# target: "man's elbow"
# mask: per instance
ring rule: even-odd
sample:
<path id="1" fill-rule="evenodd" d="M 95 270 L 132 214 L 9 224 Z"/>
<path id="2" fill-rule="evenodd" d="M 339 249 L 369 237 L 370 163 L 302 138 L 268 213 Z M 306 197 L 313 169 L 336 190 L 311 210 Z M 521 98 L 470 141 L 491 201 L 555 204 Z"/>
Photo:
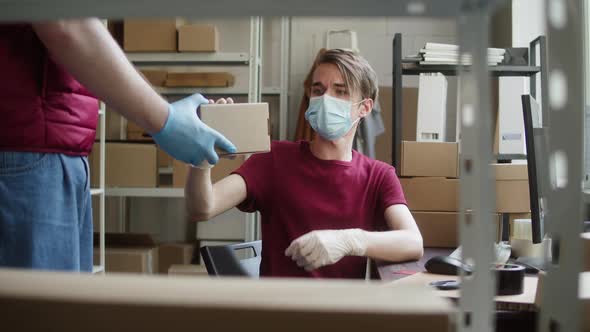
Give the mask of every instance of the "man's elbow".
<path id="1" fill-rule="evenodd" d="M 418 233 L 414 238 L 413 251 L 414 258 L 417 260 L 421 259 L 423 257 L 424 253 L 423 239 L 421 235 L 421 234 Z"/>
<path id="2" fill-rule="evenodd" d="M 211 210 L 210 209 L 206 209 L 195 207 L 189 207 L 191 206 L 187 207 L 187 212 L 189 221 L 194 222 L 198 222 L 207 221 L 213 218 L 214 216 Z"/>

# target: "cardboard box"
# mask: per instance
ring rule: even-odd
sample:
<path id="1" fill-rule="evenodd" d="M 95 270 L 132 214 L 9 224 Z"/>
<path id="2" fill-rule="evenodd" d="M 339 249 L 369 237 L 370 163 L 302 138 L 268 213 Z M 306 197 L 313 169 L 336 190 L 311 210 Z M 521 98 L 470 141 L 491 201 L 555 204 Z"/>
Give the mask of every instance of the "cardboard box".
<path id="1" fill-rule="evenodd" d="M 154 70 L 142 69 L 144 70 L 140 70 L 140 72 L 151 85 L 156 86 L 164 86 L 164 85 L 166 81 L 168 72 L 164 70 Z"/>
<path id="2" fill-rule="evenodd" d="M 401 176 L 419 176 L 438 177 L 457 178 L 459 175 L 459 145 L 455 142 L 422 142 L 402 141 L 401 152 Z"/>
<path id="3" fill-rule="evenodd" d="M 415 211 L 432 211 L 455 212 L 459 210 L 459 179 L 449 179 L 441 177 L 419 177 L 417 178 L 400 178 L 401 185 L 410 210 Z"/>
<path id="4" fill-rule="evenodd" d="M 156 187 L 157 183 L 157 173 L 156 148 L 154 144 L 120 143 L 106 143 L 105 170 L 105 187 Z M 91 177 L 91 185 L 94 187 L 99 187 L 100 143 L 95 143 L 90 157 Z"/>
<path id="5" fill-rule="evenodd" d="M 124 50 L 132 52 L 140 51 L 157 52 L 176 52 L 177 48 L 177 42 L 176 23 L 175 19 L 152 20 L 132 19 L 124 20 Z"/>
<path id="6" fill-rule="evenodd" d="M 216 166 L 211 169 L 211 176 L 212 184 L 230 175 L 233 171 L 237 169 L 243 164 L 244 160 L 244 156 L 238 156 L 234 159 L 220 158 Z M 189 165 L 177 160 L 173 160 L 173 187 L 185 187 L 186 179 L 188 175 Z"/>
<path id="7" fill-rule="evenodd" d="M 586 232 L 581 234 L 582 245 L 583 249 L 583 267 L 582 271 L 590 271 L 590 233 Z"/>
<path id="8" fill-rule="evenodd" d="M 496 180 L 528 180 L 528 173 L 527 164 L 491 164 Z"/>
<path id="9" fill-rule="evenodd" d="M 172 167 L 174 159 L 168 154 L 163 150 L 161 148 L 157 148 L 157 164 L 158 168 L 165 168 Z"/>
<path id="10" fill-rule="evenodd" d="M 148 234 L 108 233 L 105 236 L 105 271 L 108 272 L 154 274 L 158 272 L 158 250 L 152 238 Z M 100 255 L 99 248 L 97 248 L 98 243 L 95 239 L 94 258 L 95 265 L 99 263 Z M 97 237 L 97 233 L 95 233 L 95 238 Z"/>
<path id="11" fill-rule="evenodd" d="M 411 212 L 419 228 L 423 238 L 423 243 L 424 247 L 455 248 L 460 245 L 459 236 L 459 213 L 455 212 L 435 212 L 413 211 Z M 493 216 L 493 221 L 495 224 L 495 229 L 499 231 L 500 215 L 495 213 Z"/>
<path id="12" fill-rule="evenodd" d="M 215 25 L 205 24 L 191 24 L 178 27 L 178 51 L 183 52 L 215 52 L 219 50 L 218 31 Z"/>
<path id="13" fill-rule="evenodd" d="M 391 154 L 392 150 L 392 111 L 392 100 L 393 88 L 382 86 L 379 89 L 379 103 L 381 107 L 381 114 L 384 122 L 385 132 L 381 135 L 377 137 L 375 147 L 376 159 L 391 164 L 392 160 Z M 417 115 L 418 88 L 402 88 L 402 140 L 409 141 L 416 141 Z"/>
<path id="14" fill-rule="evenodd" d="M 325 326 L 340 332 L 356 332 L 363 330 L 381 331 L 393 326 L 400 331 L 425 332 L 442 332 L 453 331 L 457 312 L 450 301 L 441 297 L 424 284 L 383 287 L 380 283 L 366 283 L 362 281 L 340 281 L 288 279 L 257 280 L 230 278 L 201 278 L 197 281 L 190 277 L 111 275 L 100 277 L 87 274 L 17 270 L 1 270 L 0 275 L 0 307 L 5 327 L 17 326 L 19 331 L 41 331 L 49 329 L 64 332 L 70 332 L 83 330 L 91 332 L 140 330 L 145 332 L 176 330 L 185 331 L 198 329 L 221 331 L 247 331 L 268 332 L 280 329 L 287 331 L 316 331 Z M 41 313 L 32 318 L 31 313 Z"/>
<path id="15" fill-rule="evenodd" d="M 159 274 L 168 274 L 169 269 L 172 265 L 179 264 L 190 264 L 194 253 L 195 245 L 188 243 L 168 243 L 162 244 L 158 247 L 158 254 Z"/>
<path id="16" fill-rule="evenodd" d="M 202 265 L 189 264 L 183 265 L 176 264 L 171 266 L 168 270 L 168 275 L 175 276 L 186 276 L 207 277 L 209 276 L 206 267 Z"/>
<path id="17" fill-rule="evenodd" d="M 270 151 L 270 128 L 269 109 L 267 103 L 247 103 L 241 104 L 205 104 L 200 107 L 200 119 L 209 126 L 221 133 L 235 145 L 237 149 L 237 154 L 247 154 Z M 227 154 L 226 151 L 221 150 L 217 152 L 221 155 Z"/>
<path id="18" fill-rule="evenodd" d="M 504 213 L 523 213 L 530 212 L 530 206 L 529 185 L 527 180 L 499 180 L 495 182 L 496 188 L 496 211 Z"/>
<path id="19" fill-rule="evenodd" d="M 143 128 L 139 127 L 138 125 L 131 121 L 127 121 L 126 135 L 126 139 L 130 141 L 132 141 L 153 142 L 153 138 L 146 132 L 145 132 Z"/>
<path id="20" fill-rule="evenodd" d="M 166 75 L 165 87 L 229 87 L 234 85 L 234 78 L 232 74 L 225 72 L 185 72 L 179 73 L 171 72 Z"/>

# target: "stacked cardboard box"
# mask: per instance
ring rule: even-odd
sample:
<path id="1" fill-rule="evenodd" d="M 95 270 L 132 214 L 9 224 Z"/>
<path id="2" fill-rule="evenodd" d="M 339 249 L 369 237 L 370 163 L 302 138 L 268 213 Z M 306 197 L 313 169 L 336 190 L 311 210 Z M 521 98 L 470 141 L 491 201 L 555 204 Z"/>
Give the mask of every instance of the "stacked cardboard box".
<path id="1" fill-rule="evenodd" d="M 460 192 L 459 149 L 458 143 L 420 142 L 403 141 L 402 146 L 402 157 L 400 167 L 401 182 L 408 205 L 422 233 L 425 247 L 458 247 L 458 237 Z M 491 164 L 491 171 L 495 177 L 496 201 L 495 213 L 493 218 L 499 229 L 500 219 L 499 213 L 525 213 L 529 211 L 529 204 L 527 170 L 526 164 Z"/>

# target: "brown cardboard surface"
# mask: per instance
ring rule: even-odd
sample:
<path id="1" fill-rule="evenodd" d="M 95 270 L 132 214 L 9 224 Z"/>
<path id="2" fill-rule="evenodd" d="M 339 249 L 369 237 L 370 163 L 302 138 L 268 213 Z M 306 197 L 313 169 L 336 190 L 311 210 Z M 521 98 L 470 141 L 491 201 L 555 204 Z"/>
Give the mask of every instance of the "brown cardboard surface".
<path id="1" fill-rule="evenodd" d="M 132 52 L 137 51 L 155 51 L 166 52 L 164 51 L 176 52 L 177 48 L 176 23 L 175 19 L 150 20 L 138 19 L 126 19 L 124 22 L 124 50 Z"/>
<path id="2" fill-rule="evenodd" d="M 157 183 L 157 173 L 156 148 L 154 144 L 110 143 L 106 143 L 105 170 L 105 186 L 110 187 L 156 187 Z M 91 183 L 94 188 L 99 185 L 100 145 L 95 143 L 90 157 L 91 177 Z"/>
<path id="3" fill-rule="evenodd" d="M 168 275 L 173 275 L 178 276 L 182 275 L 187 276 L 203 276 L 207 277 L 208 273 L 204 265 L 186 264 L 183 265 L 179 264 L 175 264 L 170 266 L 168 270 Z"/>
<path id="4" fill-rule="evenodd" d="M 491 164 L 496 180 L 528 180 L 528 175 L 527 164 Z"/>
<path id="5" fill-rule="evenodd" d="M 582 233 L 581 235 L 583 250 L 583 258 L 584 262 L 582 271 L 590 271 L 590 233 L 586 232 L 588 233 Z"/>
<path id="6" fill-rule="evenodd" d="M 165 82 L 165 86 L 170 87 L 229 87 L 234 85 L 234 78 L 232 74 L 225 72 L 169 72 Z"/>
<path id="7" fill-rule="evenodd" d="M 105 269 L 106 273 L 113 272 L 151 274 L 157 273 L 158 269 L 158 250 L 151 236 L 147 234 L 117 233 L 107 233 L 105 236 Z M 98 233 L 94 233 L 94 239 L 95 248 L 94 251 L 94 261 L 99 262 L 100 253 L 98 247 Z"/>
<path id="8" fill-rule="evenodd" d="M 205 24 L 191 24 L 178 27 L 178 50 L 181 52 L 215 52 L 219 50 L 218 32 L 215 25 Z"/>
<path id="9" fill-rule="evenodd" d="M 436 212 L 412 211 L 412 214 L 419 228 L 423 238 L 423 243 L 424 247 L 455 248 L 459 246 L 459 213 L 455 212 Z M 493 214 L 493 221 L 498 227 L 500 222 L 500 214 Z"/>
<path id="10" fill-rule="evenodd" d="M 127 128 L 126 135 L 127 140 L 134 141 L 153 141 L 153 138 L 148 134 L 139 126 L 133 122 L 131 121 L 127 121 Z"/>
<path id="11" fill-rule="evenodd" d="M 415 211 L 434 211 L 453 212 L 458 211 L 459 205 L 459 179 L 449 179 L 441 177 L 418 177 L 416 178 L 400 178 L 401 185 L 410 210 Z"/>
<path id="12" fill-rule="evenodd" d="M 173 161 L 174 159 L 168 154 L 160 148 L 157 148 L 157 162 L 158 168 L 163 168 L 172 167 L 173 165 Z"/>
<path id="13" fill-rule="evenodd" d="M 523 213 L 530 212 L 530 207 L 529 188 L 527 180 L 499 180 L 495 182 L 496 186 L 496 212 L 509 213 Z"/>
<path id="14" fill-rule="evenodd" d="M 151 85 L 156 86 L 164 86 L 166 79 L 168 74 L 166 70 L 164 70 L 142 69 L 140 72 Z"/>
<path id="15" fill-rule="evenodd" d="M 392 87 L 381 86 L 379 89 L 379 102 L 381 106 L 381 113 L 386 131 L 381 135 L 377 137 L 375 146 L 376 152 L 376 159 L 391 164 L 392 160 L 391 154 L 392 146 L 392 111 Z M 402 88 L 402 140 L 411 141 L 416 141 L 416 136 L 417 110 L 418 88 Z"/>
<path id="16" fill-rule="evenodd" d="M 235 104 L 205 104 L 200 106 L 200 119 L 209 126 L 221 133 L 235 145 L 237 149 L 237 154 L 246 154 L 270 151 L 270 125 L 268 103 L 237 103 Z M 218 151 L 219 155 L 228 154 L 224 151 Z"/>
<path id="17" fill-rule="evenodd" d="M 459 174 L 459 145 L 455 142 L 423 142 L 403 141 L 401 149 L 402 156 L 401 159 L 401 176 L 419 176 L 438 177 L 457 178 Z"/>
<path id="18" fill-rule="evenodd" d="M 158 247 L 158 256 L 159 274 L 168 274 L 169 269 L 172 265 L 179 264 L 190 264 L 193 253 L 195 246 L 194 244 L 186 243 L 168 243 L 162 244 Z"/>
<path id="19" fill-rule="evenodd" d="M 241 166 L 244 162 L 244 156 L 237 156 L 235 159 L 220 158 L 216 166 L 211 169 L 211 176 L 212 184 L 228 176 L 232 172 Z M 186 182 L 186 177 L 188 176 L 188 172 L 189 166 L 186 164 L 177 160 L 173 160 L 173 187 L 184 187 Z"/>
<path id="20" fill-rule="evenodd" d="M 315 331 L 326 326 L 341 332 L 357 332 L 361 330 L 381 331 L 393 327 L 400 331 L 426 332 L 451 331 L 456 310 L 448 300 L 439 297 L 430 288 L 423 285 L 383 287 L 380 283 L 368 284 L 363 281 L 338 281 L 279 279 L 252 280 L 248 279 L 115 275 L 100 277 L 90 275 L 19 270 L 0 270 L 0 309 L 3 314 L 5 326 L 17 326 L 20 331 L 51 329 L 64 332 L 79 331 L 107 331 L 140 330 L 145 332 L 170 330 L 172 321 L 175 330 L 192 330 L 196 327 L 203 330 L 273 332 L 279 330 L 290 332 L 303 331 Z M 31 319 L 31 312 L 40 314 Z"/>
<path id="21" fill-rule="evenodd" d="M 454 212 L 459 210 L 459 179 L 449 179 L 438 177 L 416 177 L 412 178 L 399 178 L 410 210 L 415 211 L 433 211 Z M 530 211 L 529 197 L 528 192 L 528 181 L 522 180 L 500 180 L 495 182 L 496 190 L 496 207 L 495 212 L 506 213 L 525 213 Z"/>

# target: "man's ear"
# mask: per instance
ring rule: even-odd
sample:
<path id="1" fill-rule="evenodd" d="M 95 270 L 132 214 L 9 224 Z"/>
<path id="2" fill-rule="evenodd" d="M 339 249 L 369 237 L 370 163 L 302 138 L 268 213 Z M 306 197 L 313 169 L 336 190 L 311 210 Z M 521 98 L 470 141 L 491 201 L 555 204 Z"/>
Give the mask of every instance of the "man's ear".
<path id="1" fill-rule="evenodd" d="M 361 103 L 360 116 L 363 117 L 367 116 L 372 110 L 374 105 L 374 101 L 371 99 L 369 98 L 367 99 Z"/>

